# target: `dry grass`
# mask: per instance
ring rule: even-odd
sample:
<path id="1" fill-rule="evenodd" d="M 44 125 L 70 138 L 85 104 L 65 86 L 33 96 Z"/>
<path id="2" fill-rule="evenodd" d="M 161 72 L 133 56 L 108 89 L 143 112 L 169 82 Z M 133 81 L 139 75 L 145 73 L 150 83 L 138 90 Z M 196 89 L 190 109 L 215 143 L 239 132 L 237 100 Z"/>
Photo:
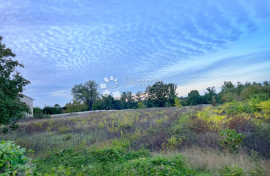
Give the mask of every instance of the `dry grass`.
<path id="1" fill-rule="evenodd" d="M 195 168 L 202 170 L 210 170 L 214 175 L 218 175 L 218 170 L 227 165 L 232 166 L 238 165 L 238 167 L 242 168 L 246 175 L 249 175 L 251 171 L 254 171 L 257 167 L 258 169 L 258 165 L 265 171 L 266 175 L 270 175 L 270 162 L 269 160 L 265 160 L 261 158 L 256 158 L 256 161 L 243 150 L 236 154 L 227 153 L 221 152 L 218 150 L 211 148 L 205 148 L 194 147 L 190 148 L 184 149 L 181 151 L 174 151 L 165 153 L 165 156 L 170 156 L 181 153 L 187 160 L 192 167 Z M 160 153 L 155 153 L 155 155 L 160 155 Z"/>

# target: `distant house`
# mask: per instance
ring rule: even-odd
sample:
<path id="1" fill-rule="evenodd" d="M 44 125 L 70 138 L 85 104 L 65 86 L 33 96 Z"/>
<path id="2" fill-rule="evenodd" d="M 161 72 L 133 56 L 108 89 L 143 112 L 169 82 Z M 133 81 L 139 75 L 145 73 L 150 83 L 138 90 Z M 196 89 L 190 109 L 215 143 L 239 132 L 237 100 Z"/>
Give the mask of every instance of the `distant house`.
<path id="1" fill-rule="evenodd" d="M 21 94 L 23 95 L 23 98 L 20 98 L 20 100 L 29 106 L 31 111 L 31 114 L 28 114 L 27 112 L 26 117 L 33 117 L 33 103 L 34 99 L 25 95 Z"/>

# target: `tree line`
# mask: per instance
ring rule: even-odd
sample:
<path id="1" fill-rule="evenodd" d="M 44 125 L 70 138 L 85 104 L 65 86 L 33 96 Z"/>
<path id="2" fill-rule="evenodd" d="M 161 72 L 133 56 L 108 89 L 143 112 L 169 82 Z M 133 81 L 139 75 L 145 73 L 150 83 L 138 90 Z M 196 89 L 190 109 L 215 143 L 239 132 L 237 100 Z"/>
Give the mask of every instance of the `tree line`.
<path id="1" fill-rule="evenodd" d="M 144 92 L 139 91 L 135 95 L 130 91 L 123 92 L 120 99 L 114 99 L 111 95 L 105 96 L 101 96 L 98 92 L 98 84 L 94 81 L 88 81 L 84 84 L 76 85 L 72 88 L 72 93 L 74 97 L 73 102 L 68 103 L 64 106 L 67 108 L 67 112 L 73 112 L 93 110 L 116 109 L 116 110 L 127 109 L 135 109 L 145 107 L 145 108 L 160 107 L 173 107 L 176 103 L 176 98 L 182 106 L 195 106 L 201 104 L 213 104 L 211 105 L 221 104 L 226 102 L 230 102 L 234 100 L 241 101 L 251 98 L 256 95 L 261 97 L 262 99 L 266 99 L 270 98 L 270 81 L 264 81 L 263 83 L 249 82 L 244 83 L 238 82 L 234 84 L 230 81 L 225 81 L 221 86 L 221 91 L 219 92 L 216 91 L 215 87 L 207 87 L 204 95 L 200 95 L 199 90 L 192 90 L 189 92 L 187 97 L 178 97 L 176 91 L 177 85 L 172 83 L 166 84 L 161 81 L 147 87 Z M 89 90 L 93 87 L 92 94 Z"/>

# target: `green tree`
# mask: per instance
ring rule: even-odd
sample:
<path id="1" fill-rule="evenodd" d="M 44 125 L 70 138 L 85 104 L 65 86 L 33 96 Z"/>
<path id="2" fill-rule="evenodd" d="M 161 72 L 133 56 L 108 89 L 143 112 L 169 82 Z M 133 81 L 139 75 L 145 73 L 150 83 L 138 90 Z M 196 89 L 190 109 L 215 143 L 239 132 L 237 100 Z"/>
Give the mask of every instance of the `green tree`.
<path id="1" fill-rule="evenodd" d="M 121 101 L 119 100 L 114 100 L 113 104 L 113 108 L 117 110 L 120 110 L 121 108 Z"/>
<path id="2" fill-rule="evenodd" d="M 123 92 L 120 99 L 121 105 L 121 109 L 127 109 L 127 96 L 126 92 Z"/>
<path id="3" fill-rule="evenodd" d="M 83 84 L 74 85 L 72 89 L 72 92 L 74 100 L 84 102 L 88 105 L 90 111 L 92 110 L 92 106 L 95 101 L 98 97 L 99 96 L 98 89 L 98 85 L 95 81 L 89 80 L 91 81 L 88 81 Z"/>
<path id="4" fill-rule="evenodd" d="M 270 85 L 270 81 L 264 81 L 263 84 L 263 86 L 269 86 Z"/>
<path id="5" fill-rule="evenodd" d="M 60 105 L 59 104 L 55 104 L 54 107 L 56 108 L 60 108 Z"/>
<path id="6" fill-rule="evenodd" d="M 110 95 L 106 96 L 102 96 L 102 100 L 103 108 L 108 109 L 113 109 L 114 106 L 113 101 L 114 103 L 114 98 Z"/>
<path id="7" fill-rule="evenodd" d="M 168 89 L 168 102 L 169 106 L 174 106 L 175 104 L 175 98 L 177 98 L 177 92 L 176 94 L 177 85 L 172 83 L 170 83 L 167 85 Z"/>
<path id="8" fill-rule="evenodd" d="M 200 103 L 201 99 L 201 97 L 198 91 L 199 90 L 192 90 L 192 92 L 191 90 L 189 94 L 188 92 L 188 104 L 191 105 L 196 105 Z"/>
<path id="9" fill-rule="evenodd" d="M 24 96 L 21 94 L 23 91 L 25 86 L 29 84 L 31 82 L 22 77 L 19 72 L 15 72 L 15 68 L 18 67 L 24 68 L 24 65 L 15 60 L 12 60 L 10 57 L 14 58 L 16 56 L 12 51 L 11 49 L 7 48 L 6 48 L 5 44 L 2 44 L 2 39 L 3 39 L 0 35 L 0 125 L 2 124 L 7 125 L 11 123 L 11 119 L 17 119 L 24 118 L 26 113 L 31 113 L 31 112 L 28 106 L 24 103 L 19 100 Z"/>
<path id="10" fill-rule="evenodd" d="M 168 97 L 169 93 L 168 85 L 165 84 L 161 81 L 157 82 L 154 85 L 146 87 L 146 92 L 148 100 L 152 101 L 152 104 L 156 107 L 164 107 Z"/>
<path id="11" fill-rule="evenodd" d="M 213 87 L 209 87 L 205 90 L 207 90 L 207 92 L 205 92 L 204 98 L 206 103 L 211 104 L 213 102 L 213 98 L 216 94 L 216 91 L 214 85 Z"/>
<path id="12" fill-rule="evenodd" d="M 224 81 L 224 83 L 221 87 L 221 91 L 222 93 L 226 91 L 232 91 L 235 87 L 235 85 L 230 81 Z"/>

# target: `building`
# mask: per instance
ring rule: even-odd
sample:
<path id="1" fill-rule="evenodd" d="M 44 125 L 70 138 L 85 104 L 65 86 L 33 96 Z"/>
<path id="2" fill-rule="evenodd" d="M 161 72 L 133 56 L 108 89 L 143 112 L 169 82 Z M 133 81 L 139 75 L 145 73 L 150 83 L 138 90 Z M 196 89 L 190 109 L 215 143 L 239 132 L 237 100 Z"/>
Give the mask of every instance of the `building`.
<path id="1" fill-rule="evenodd" d="M 26 117 L 33 117 L 33 103 L 34 99 L 25 95 L 21 94 L 23 95 L 23 98 L 20 98 L 20 100 L 29 106 L 31 111 L 31 114 L 28 114 L 27 112 Z"/>

